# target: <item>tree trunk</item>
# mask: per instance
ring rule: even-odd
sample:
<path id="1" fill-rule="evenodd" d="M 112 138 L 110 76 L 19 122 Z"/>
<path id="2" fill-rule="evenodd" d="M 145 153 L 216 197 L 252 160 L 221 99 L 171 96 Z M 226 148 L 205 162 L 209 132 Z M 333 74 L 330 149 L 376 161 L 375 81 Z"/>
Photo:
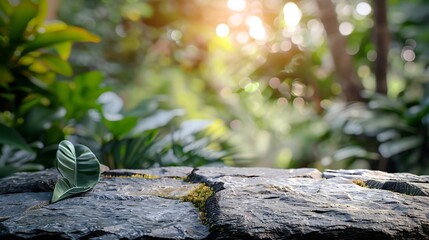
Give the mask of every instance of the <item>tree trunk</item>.
<path id="1" fill-rule="evenodd" d="M 377 56 L 375 63 L 376 91 L 377 93 L 386 94 L 387 92 L 387 64 L 388 66 L 387 58 L 390 38 L 387 23 L 387 9 L 386 0 L 373 0 L 374 12 L 374 18 L 375 22 L 374 33 L 374 43 L 376 48 Z"/>
<path id="2" fill-rule="evenodd" d="M 339 25 L 334 5 L 331 0 L 316 0 L 319 8 L 320 19 L 325 29 L 331 54 L 335 65 L 338 81 L 342 89 L 343 98 L 347 101 L 361 101 L 362 99 L 360 93 L 363 89 L 362 84 L 358 78 L 354 67 L 352 58 L 346 51 L 347 44 L 346 39 L 339 31 Z"/>

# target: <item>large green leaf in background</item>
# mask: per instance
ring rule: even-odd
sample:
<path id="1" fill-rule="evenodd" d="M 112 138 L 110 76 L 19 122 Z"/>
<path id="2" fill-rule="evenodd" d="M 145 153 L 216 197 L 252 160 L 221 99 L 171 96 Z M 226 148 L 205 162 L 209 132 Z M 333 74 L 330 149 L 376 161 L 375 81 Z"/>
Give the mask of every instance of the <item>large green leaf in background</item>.
<path id="1" fill-rule="evenodd" d="M 53 203 L 76 194 L 88 191 L 94 187 L 98 182 L 100 174 L 100 164 L 96 156 L 92 153 L 90 149 L 83 145 L 78 144 L 74 146 L 71 142 L 64 140 L 59 145 L 57 153 L 57 168 L 63 177 L 63 178 L 58 181 L 55 187 L 51 201 Z"/>
<path id="2" fill-rule="evenodd" d="M 17 148 L 22 149 L 26 151 L 31 153 L 33 151 L 20 134 L 15 130 L 14 129 L 7 126 L 0 122 L 0 144 L 7 144 Z"/>
<path id="3" fill-rule="evenodd" d="M 8 32 L 9 30 L 9 36 L 10 42 L 17 42 L 21 41 L 24 35 L 25 30 L 30 20 L 37 16 L 38 12 L 38 8 L 36 4 L 29 2 L 31 1 L 25 0 L 27 1 L 21 1 L 17 7 L 15 9 L 11 17 Z"/>
<path id="4" fill-rule="evenodd" d="M 24 48 L 23 53 L 24 54 L 41 48 L 50 47 L 54 45 L 63 43 L 68 42 L 91 42 L 96 43 L 100 41 L 99 37 L 81 28 L 72 26 L 67 26 L 66 28 L 50 32 L 40 33 L 37 35 L 35 37 L 32 41 L 27 43 Z"/>

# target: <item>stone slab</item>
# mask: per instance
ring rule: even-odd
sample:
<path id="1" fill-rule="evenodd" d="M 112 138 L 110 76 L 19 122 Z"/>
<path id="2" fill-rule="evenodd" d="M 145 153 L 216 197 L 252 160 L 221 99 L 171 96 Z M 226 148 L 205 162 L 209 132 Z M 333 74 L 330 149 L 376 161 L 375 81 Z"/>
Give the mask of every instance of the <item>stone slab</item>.
<path id="1" fill-rule="evenodd" d="M 48 205 L 53 187 L 59 176 L 55 169 L 34 173 L 18 173 L 0 181 L 0 239 L 185 239 L 389 239 L 429 239 L 429 177 L 404 173 L 389 173 L 367 170 L 328 170 L 321 172 L 316 169 L 286 169 L 211 167 L 191 168 L 181 167 L 141 170 L 120 170 L 106 171 L 100 181 L 92 191 Z M 203 213 L 189 202 L 180 201 L 183 197 L 193 193 L 201 183 L 205 183 L 215 191 L 214 195 L 208 198 Z"/>

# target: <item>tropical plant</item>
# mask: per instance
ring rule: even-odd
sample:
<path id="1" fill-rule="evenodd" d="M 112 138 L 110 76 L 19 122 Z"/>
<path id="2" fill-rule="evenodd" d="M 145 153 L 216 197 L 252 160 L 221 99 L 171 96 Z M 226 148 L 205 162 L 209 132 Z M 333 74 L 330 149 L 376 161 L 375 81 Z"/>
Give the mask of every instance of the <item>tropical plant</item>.
<path id="1" fill-rule="evenodd" d="M 53 161 L 47 160 L 46 154 L 53 152 L 59 140 L 64 138 L 61 123 L 64 116 L 64 110 L 59 99 L 60 94 L 52 90 L 52 85 L 56 82 L 59 75 L 67 77 L 72 75 L 72 69 L 67 60 L 70 55 L 73 42 L 98 42 L 99 38 L 81 28 L 68 25 L 59 21 L 45 22 L 47 11 L 47 1 L 43 0 L 38 1 L 22 0 L 20 1 L 0 1 L 0 8 L 0 142 L 1 149 L 0 156 L 0 176 L 4 176 L 20 170 L 39 170 L 44 167 L 40 163 L 48 165 Z M 32 164 L 28 164 L 31 160 Z"/>
<path id="2" fill-rule="evenodd" d="M 205 120 L 185 120 L 177 128 L 174 120 L 186 113 L 181 109 L 163 110 L 160 105 L 165 99 L 160 96 L 141 101 L 135 108 L 125 111 L 122 99 L 113 92 L 103 92 L 96 101 L 100 104 L 97 110 L 93 109 L 82 121 L 75 125 L 75 132 L 70 135 L 70 140 L 83 143 L 90 147 L 106 165 L 112 168 L 145 168 L 157 166 L 185 165 L 198 166 L 213 163 L 222 163 L 227 157 L 232 155 L 233 151 L 227 142 L 218 139 L 214 142 L 205 130 L 210 128 L 211 121 Z"/>
<path id="3" fill-rule="evenodd" d="M 92 153 L 90 149 L 83 145 L 73 145 L 70 141 L 64 140 L 59 144 L 57 154 L 57 168 L 63 178 L 59 179 L 55 186 L 52 197 L 51 203 L 54 203 L 70 196 L 89 191 L 98 183 L 100 175 L 100 164 L 96 156 Z"/>
<path id="4" fill-rule="evenodd" d="M 349 105 L 337 105 L 332 107 L 331 111 L 326 116 L 328 121 L 333 129 L 339 130 L 344 134 L 341 141 L 343 147 L 336 151 L 332 158 L 338 161 L 344 160 L 349 161 L 349 164 L 357 160 L 368 160 L 372 168 L 396 172 L 410 171 L 414 173 L 425 174 L 429 173 L 429 123 L 428 119 L 429 109 L 429 89 L 426 85 L 423 97 L 421 101 L 408 101 L 403 98 L 392 98 L 379 94 L 373 94 L 368 97 L 368 104 L 362 103 L 356 103 Z"/>
<path id="5" fill-rule="evenodd" d="M 72 44 L 74 42 L 98 42 L 99 38 L 81 28 L 70 26 L 64 23 L 58 21 L 47 23 L 44 22 L 47 10 L 46 1 L 41 0 L 38 5 L 29 0 L 21 0 L 17 5 L 13 5 L 8 1 L 3 1 L 0 5 L 0 50 L 2 54 L 0 58 L 0 74 L 1 99 L 2 103 L 0 110 L 5 111 L 11 111 L 15 114 L 19 113 L 20 115 L 14 116 L 14 120 L 18 122 L 19 117 L 27 112 L 31 106 L 41 102 L 45 105 L 50 105 L 55 106 L 57 102 L 57 96 L 49 89 L 49 85 L 56 80 L 56 74 L 67 76 L 72 76 L 72 69 L 67 60 L 70 55 Z"/>
<path id="6" fill-rule="evenodd" d="M 426 30 L 425 20 L 428 15 L 427 6 L 422 0 L 414 0 L 412 4 L 398 1 L 377 1 L 373 3 L 374 17 L 374 44 L 377 52 L 373 52 L 376 57 L 371 60 L 369 54 L 367 59 L 374 62 L 374 75 L 370 74 L 372 69 L 362 65 L 358 71 L 366 88 L 370 91 L 366 93 L 366 103 L 340 104 L 335 104 L 330 108 L 325 117 L 330 126 L 330 130 L 327 135 L 340 149 L 333 151 L 332 161 L 327 157 L 325 163 L 332 163 L 329 167 L 338 166 L 342 162 L 344 167 L 368 167 L 395 172 L 412 172 L 418 174 L 425 174 L 429 172 L 428 164 L 429 160 L 428 151 L 428 124 L 427 119 L 428 113 L 428 80 L 426 71 L 429 62 L 426 54 L 428 45 L 424 42 L 429 36 Z M 374 91 L 379 94 L 368 93 Z M 389 29 L 393 31 L 388 35 Z"/>
<path id="7" fill-rule="evenodd" d="M 165 165 L 180 165 L 184 164 L 196 166 L 213 162 L 220 162 L 225 155 L 224 149 L 227 144 L 222 141 L 214 142 L 204 133 L 210 124 L 206 121 L 186 121 L 176 129 L 176 118 L 185 114 L 182 109 L 162 110 L 160 104 L 160 98 L 156 96 L 140 102 L 134 109 L 126 112 L 123 100 L 106 86 L 103 74 L 97 71 L 85 72 L 72 78 L 73 70 L 68 60 L 71 55 L 72 42 L 99 42 L 98 37 L 82 29 L 58 21 L 44 22 L 48 2 L 43 0 L 37 1 L 23 0 L 18 2 L 4 1 L 0 3 L 0 73 L 0 112 L 0 142 L 2 151 L 0 156 L 0 177 L 20 170 L 33 168 L 35 170 L 54 166 L 55 152 L 57 148 L 57 143 L 63 139 L 68 139 L 76 143 L 85 143 L 106 164 L 113 168 L 138 168 Z"/>

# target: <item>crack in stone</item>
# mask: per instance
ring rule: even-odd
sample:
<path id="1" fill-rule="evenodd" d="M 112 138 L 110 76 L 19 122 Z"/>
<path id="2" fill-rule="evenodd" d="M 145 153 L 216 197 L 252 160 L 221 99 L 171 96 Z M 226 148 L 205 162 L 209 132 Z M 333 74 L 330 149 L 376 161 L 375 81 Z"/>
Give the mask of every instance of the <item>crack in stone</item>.
<path id="1" fill-rule="evenodd" d="M 429 195 L 428 193 L 423 191 L 418 187 L 408 182 L 402 181 L 385 181 L 385 182 L 374 180 L 366 180 L 365 182 L 368 187 L 369 188 L 386 190 L 403 194 L 413 196 L 423 196 L 428 197 Z"/>

